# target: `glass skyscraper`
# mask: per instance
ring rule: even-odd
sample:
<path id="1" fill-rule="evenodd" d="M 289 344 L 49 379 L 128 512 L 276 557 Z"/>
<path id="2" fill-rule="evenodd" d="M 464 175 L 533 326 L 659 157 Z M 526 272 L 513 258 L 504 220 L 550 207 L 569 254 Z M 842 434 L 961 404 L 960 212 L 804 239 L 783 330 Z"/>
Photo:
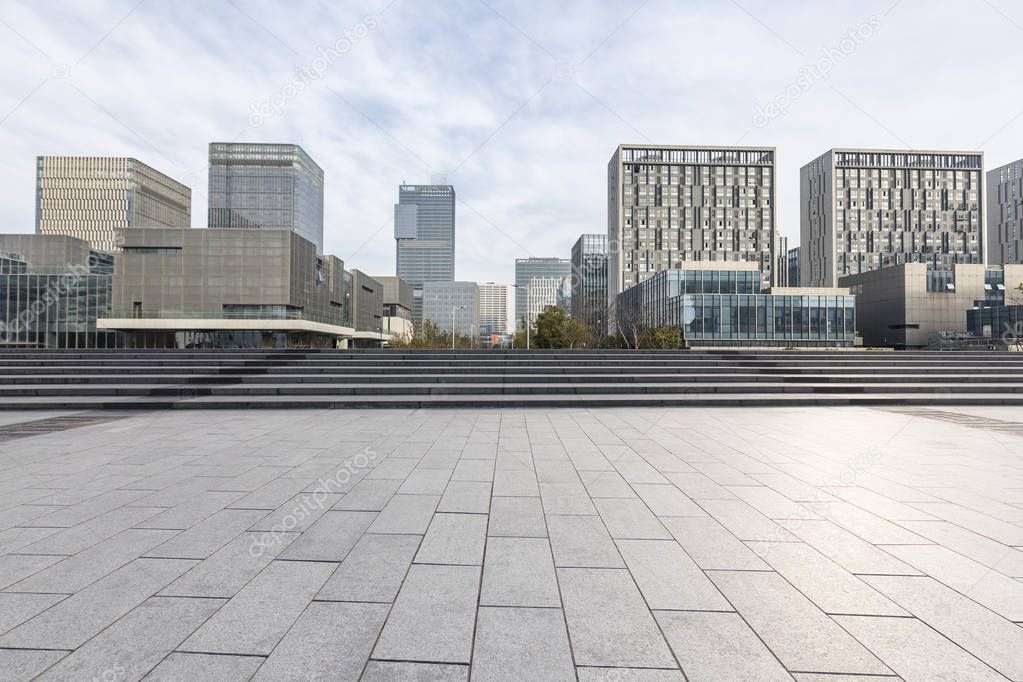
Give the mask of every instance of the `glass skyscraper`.
<path id="1" fill-rule="evenodd" d="M 394 234 L 396 242 L 396 274 L 413 288 L 413 318 L 417 325 L 423 321 L 423 285 L 427 282 L 453 282 L 455 274 L 455 192 L 453 186 L 444 184 L 420 185 L 404 185 L 399 186 L 399 201 L 394 207 Z"/>
<path id="2" fill-rule="evenodd" d="M 289 144 L 248 143 L 209 143 L 209 228 L 243 228 L 293 231 L 316 245 L 317 253 L 323 253 L 324 245 L 323 226 L 324 172 L 299 145 Z"/>
<path id="3" fill-rule="evenodd" d="M 524 319 L 528 316 L 533 319 L 549 305 L 561 305 L 570 310 L 572 266 L 570 259 L 529 257 L 524 259 L 516 259 L 515 264 L 515 320 L 516 328 L 522 327 Z"/>
<path id="4" fill-rule="evenodd" d="M 599 336 L 605 332 L 606 324 L 608 273 L 607 234 L 582 234 L 572 248 L 571 315 L 582 320 L 592 332 Z"/>

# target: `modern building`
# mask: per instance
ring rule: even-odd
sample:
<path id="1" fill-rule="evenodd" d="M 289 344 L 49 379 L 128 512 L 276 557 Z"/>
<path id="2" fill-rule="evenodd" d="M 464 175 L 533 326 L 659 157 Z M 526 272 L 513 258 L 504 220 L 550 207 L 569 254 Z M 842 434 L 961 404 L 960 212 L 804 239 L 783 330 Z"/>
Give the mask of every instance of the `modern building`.
<path id="1" fill-rule="evenodd" d="M 987 263 L 994 265 L 1023 263 L 1023 160 L 1018 160 L 987 172 Z"/>
<path id="2" fill-rule="evenodd" d="M 724 263 L 688 262 L 681 268 L 662 271 L 619 294 L 614 306 L 618 333 L 632 339 L 641 331 L 662 326 L 681 326 L 687 343 L 695 347 L 850 347 L 855 342 L 855 303 L 847 289 L 831 288 L 813 289 L 763 286 L 763 276 L 754 263 Z"/>
<path id="3" fill-rule="evenodd" d="M 135 159 L 124 157 L 96 157 L 40 156 L 37 160 L 35 232 L 39 235 L 66 235 L 87 241 L 93 249 L 114 252 L 118 249 L 117 234 L 123 229 L 158 227 L 188 228 L 191 223 L 191 192 L 189 188 Z"/>
<path id="4" fill-rule="evenodd" d="M 516 328 L 522 328 L 527 315 L 531 321 L 549 305 L 561 305 L 570 313 L 572 263 L 569 259 L 550 257 L 530 257 L 515 260 L 515 320 Z"/>
<path id="5" fill-rule="evenodd" d="M 399 277 L 389 276 L 374 278 L 382 285 L 383 297 L 383 312 L 382 325 L 384 333 L 406 341 L 410 340 L 414 332 L 412 320 L 412 290 L 409 284 Z"/>
<path id="6" fill-rule="evenodd" d="M 324 172 L 300 146 L 292 144 L 247 143 L 213 143 L 209 144 L 208 224 L 210 228 L 231 228 L 293 231 L 316 246 L 316 253 L 324 253 Z"/>
<path id="7" fill-rule="evenodd" d="M 490 283 L 479 284 L 479 333 L 481 346 L 497 345 L 509 332 L 507 298 L 508 288 L 505 284 Z"/>
<path id="8" fill-rule="evenodd" d="M 852 291 L 856 298 L 858 329 L 865 345 L 874 347 L 919 348 L 936 345 L 936 336 L 940 334 L 965 334 L 967 330 L 967 311 L 977 308 L 994 307 L 1016 302 L 1012 298 L 1022 296 L 1015 291 L 1023 281 L 1023 265 L 987 266 L 980 264 L 957 264 L 948 269 L 937 270 L 924 263 L 906 263 L 843 278 L 840 282 Z"/>
<path id="9" fill-rule="evenodd" d="M 770 147 L 719 147 L 644 145 L 619 145 L 608 164 L 608 209 L 609 299 L 613 301 L 619 293 L 661 271 L 678 268 L 687 262 L 756 262 L 768 287 L 773 283 L 775 236 L 775 149 Z"/>
<path id="10" fill-rule="evenodd" d="M 1023 348 L 1023 304 L 1008 305 L 974 308 L 967 311 L 967 333 L 974 337 L 988 340 L 991 345 L 1003 345 L 1016 350 Z"/>
<path id="11" fill-rule="evenodd" d="M 423 320 L 423 285 L 427 282 L 453 282 L 455 277 L 455 189 L 448 184 L 412 185 L 402 184 L 399 188 L 399 201 L 394 207 L 394 234 L 396 242 L 396 274 L 413 288 L 413 319 L 418 324 Z"/>
<path id="12" fill-rule="evenodd" d="M 800 246 L 790 248 L 786 254 L 787 262 L 787 286 L 792 287 L 797 287 L 801 286 L 800 266 Z"/>
<path id="13" fill-rule="evenodd" d="M 788 237 L 779 235 L 777 238 L 777 245 L 775 251 L 775 268 L 774 275 L 775 279 L 774 286 L 789 286 L 789 280 Z"/>
<path id="14" fill-rule="evenodd" d="M 288 230 L 242 229 L 149 229 L 125 231 L 122 252 L 118 255 L 113 281 L 112 311 L 98 322 L 98 328 L 125 332 L 132 347 L 247 347 L 252 348 L 335 347 L 340 339 L 381 337 L 378 332 L 356 332 L 346 314 L 346 291 L 343 264 L 337 257 L 317 255 L 315 244 Z"/>
<path id="15" fill-rule="evenodd" d="M 451 282 L 427 281 L 423 287 L 423 320 L 433 322 L 441 332 L 449 333 L 454 329 L 457 334 L 472 339 L 474 343 L 478 339 L 480 326 L 479 317 L 479 286 L 474 282 L 461 281 Z"/>
<path id="16" fill-rule="evenodd" d="M 347 292 L 350 309 L 350 316 L 351 326 L 358 332 L 370 332 L 378 334 L 384 332 L 382 319 L 384 310 L 383 295 L 383 286 L 381 282 L 357 269 L 351 269 L 350 287 Z"/>
<path id="17" fill-rule="evenodd" d="M 62 235 L 16 235 L 0 235 L 0 348 L 112 348 L 121 345 L 119 334 L 97 329 L 97 319 L 107 314 L 111 300 L 111 284 L 114 256 L 104 251 L 97 251 L 85 240 Z"/>
<path id="18" fill-rule="evenodd" d="M 607 321 L 608 256 L 606 234 L 582 234 L 572 247 L 571 260 L 572 273 L 571 280 L 571 314 L 585 323 L 595 337 L 601 337 L 606 333 Z"/>
<path id="19" fill-rule="evenodd" d="M 957 264 L 984 264 L 984 158 L 982 152 L 880 150 L 876 149 L 832 149 L 803 167 L 800 174 L 801 249 L 800 276 L 803 284 L 814 286 L 836 286 L 842 278 L 905 263 L 923 263 L 937 270 L 948 270 Z"/>

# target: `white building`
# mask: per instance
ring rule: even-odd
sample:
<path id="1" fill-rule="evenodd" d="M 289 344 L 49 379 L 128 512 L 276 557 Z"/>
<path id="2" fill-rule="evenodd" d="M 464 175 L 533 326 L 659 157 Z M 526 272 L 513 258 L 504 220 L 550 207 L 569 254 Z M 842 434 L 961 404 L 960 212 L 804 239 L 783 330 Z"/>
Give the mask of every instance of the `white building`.
<path id="1" fill-rule="evenodd" d="M 508 317 L 508 289 L 507 285 L 492 283 L 479 284 L 479 333 L 481 340 L 485 343 L 490 343 L 494 341 L 494 335 L 503 336 L 509 332 Z"/>

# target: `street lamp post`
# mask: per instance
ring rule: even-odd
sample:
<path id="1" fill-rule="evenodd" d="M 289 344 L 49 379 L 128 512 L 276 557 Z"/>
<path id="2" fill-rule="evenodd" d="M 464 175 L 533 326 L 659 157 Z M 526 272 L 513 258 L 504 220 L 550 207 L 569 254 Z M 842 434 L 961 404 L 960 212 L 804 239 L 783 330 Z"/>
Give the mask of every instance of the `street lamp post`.
<path id="1" fill-rule="evenodd" d="M 514 285 L 516 284 L 509 285 L 515 288 L 525 288 L 526 292 L 526 340 L 527 344 L 526 349 L 530 350 L 530 338 L 531 316 L 531 311 L 529 298 L 531 290 L 531 280 L 524 285 Z"/>
<path id="2" fill-rule="evenodd" d="M 452 346 L 452 350 L 455 351 L 455 314 L 456 310 L 461 310 L 466 308 L 466 306 L 452 306 L 451 317 L 451 324 Z"/>

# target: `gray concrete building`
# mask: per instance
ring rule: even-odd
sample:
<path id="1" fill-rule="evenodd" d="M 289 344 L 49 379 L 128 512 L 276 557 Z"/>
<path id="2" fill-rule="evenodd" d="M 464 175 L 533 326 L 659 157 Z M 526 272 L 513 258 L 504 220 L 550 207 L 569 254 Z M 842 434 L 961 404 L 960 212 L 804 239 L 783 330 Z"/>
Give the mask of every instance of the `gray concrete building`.
<path id="1" fill-rule="evenodd" d="M 1014 264 L 1023 263 L 1023 160 L 1018 160 L 987 172 L 987 263 L 992 264 Z"/>
<path id="2" fill-rule="evenodd" d="M 412 185 L 402 184 L 399 188 L 399 201 L 394 206 L 394 235 L 396 242 L 396 274 L 413 288 L 413 319 L 418 324 L 423 318 L 423 285 L 427 282 L 453 282 L 455 277 L 455 189 L 448 184 Z"/>
<path id="3" fill-rule="evenodd" d="M 801 227 L 800 276 L 804 284 L 812 286 L 835 286 L 841 278 L 904 263 L 924 263 L 935 269 L 949 270 L 954 264 L 982 264 L 984 260 L 984 158 L 982 152 L 881 150 L 877 149 L 832 149 L 804 166 L 800 173 L 800 215 Z"/>
<path id="4" fill-rule="evenodd" d="M 351 269 L 351 282 L 348 294 L 351 326 L 358 332 L 370 332 L 381 333 L 383 329 L 382 321 L 384 309 L 384 288 L 381 282 L 357 269 Z"/>
<path id="5" fill-rule="evenodd" d="M 571 258 L 572 275 L 571 280 L 571 314 L 585 323 L 595 337 L 602 337 L 606 332 L 607 322 L 608 254 L 606 234 L 582 234 L 572 247 Z"/>
<path id="6" fill-rule="evenodd" d="M 440 331 L 450 333 L 453 328 L 457 334 L 473 339 L 474 344 L 479 336 L 479 288 L 477 283 L 465 281 L 445 282 L 430 281 L 423 284 L 423 319 L 434 323 Z"/>
<path id="7" fill-rule="evenodd" d="M 342 261 L 333 256 L 317 256 L 315 244 L 288 230 L 240 229 L 151 229 L 125 231 L 122 252 L 118 255 L 113 282 L 112 309 L 107 317 L 98 321 L 99 328 L 125 332 L 136 347 L 333 347 L 338 339 L 358 337 L 345 313 L 345 280 Z M 360 335 L 372 338 L 372 331 Z"/>
<path id="8" fill-rule="evenodd" d="M 737 262 L 756 262 L 768 287 L 773 281 L 775 237 L 775 149 L 770 147 L 710 147 L 642 144 L 618 146 L 608 164 L 608 206 L 609 300 L 613 300 L 617 294 L 662 270 L 675 268 L 688 261 Z"/>
<path id="9" fill-rule="evenodd" d="M 96 250 L 85 240 L 63 235 L 0 234 L 0 348 L 111 348 L 119 346 L 121 340 L 118 334 L 98 329 L 97 320 L 108 313 L 111 300 L 111 281 L 114 257 L 111 253 Z"/>
<path id="10" fill-rule="evenodd" d="M 939 335 L 967 334 L 967 311 L 977 308 L 995 307 L 1014 302 L 1020 296 L 1016 290 L 1023 281 L 1023 265 L 987 266 L 980 264 L 955 264 L 950 269 L 936 270 L 923 263 L 905 263 L 842 278 L 840 284 L 850 289 L 856 298 L 858 329 L 865 345 L 878 347 L 917 348 L 940 345 Z"/>
<path id="11" fill-rule="evenodd" d="M 788 237 L 780 235 L 777 238 L 777 243 L 775 251 L 775 257 L 774 286 L 789 286 L 789 260 Z"/>
<path id="12" fill-rule="evenodd" d="M 523 320 L 528 316 L 532 320 L 549 305 L 560 305 L 570 312 L 571 298 L 572 263 L 570 259 L 551 257 L 531 257 L 515 260 L 515 328 L 523 328 Z"/>
<path id="13" fill-rule="evenodd" d="M 412 290 L 410 285 L 401 278 L 395 276 L 375 277 L 382 287 L 383 311 L 382 326 L 384 332 L 404 340 L 409 340 L 414 332 L 412 320 Z"/>
<path id="14" fill-rule="evenodd" d="M 191 219 L 191 189 L 134 158 L 111 157 L 37 156 L 35 230 L 38 235 L 66 235 L 87 241 L 93 249 L 114 252 L 118 249 L 117 236 L 123 229 L 158 227 L 189 228 Z"/>
<path id="15" fill-rule="evenodd" d="M 300 146 L 292 144 L 248 143 L 215 143 L 209 143 L 208 224 L 209 228 L 231 228 L 293 231 L 314 244 L 318 254 L 324 251 L 324 172 Z"/>

